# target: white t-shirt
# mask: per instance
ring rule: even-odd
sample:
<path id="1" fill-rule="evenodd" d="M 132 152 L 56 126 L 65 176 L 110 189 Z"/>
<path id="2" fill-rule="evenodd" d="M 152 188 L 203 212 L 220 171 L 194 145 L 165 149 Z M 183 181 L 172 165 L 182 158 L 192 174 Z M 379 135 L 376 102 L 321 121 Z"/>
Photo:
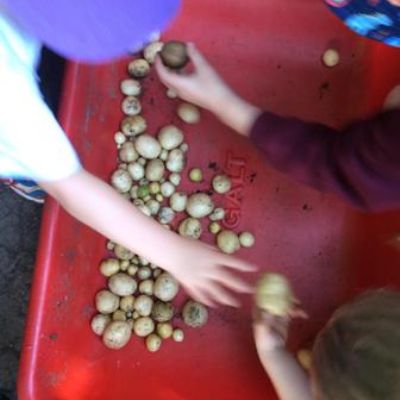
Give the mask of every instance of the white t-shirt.
<path id="1" fill-rule="evenodd" d="M 72 146 L 52 113 L 44 102 L 37 83 L 36 68 L 40 56 L 41 44 L 36 40 L 25 33 L 4 15 L 0 14 L 0 178 L 19 178 L 32 179 L 36 181 L 52 181 L 64 179 L 76 173 L 82 167 Z"/>

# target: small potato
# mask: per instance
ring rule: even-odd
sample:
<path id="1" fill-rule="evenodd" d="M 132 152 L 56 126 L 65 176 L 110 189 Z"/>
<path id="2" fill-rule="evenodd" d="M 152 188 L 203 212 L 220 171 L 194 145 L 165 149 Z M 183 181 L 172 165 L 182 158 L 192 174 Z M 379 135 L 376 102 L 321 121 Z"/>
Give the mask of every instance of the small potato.
<path id="1" fill-rule="evenodd" d="M 165 43 L 160 53 L 161 59 L 164 65 L 172 69 L 180 69 L 184 67 L 189 61 L 189 57 L 187 51 L 186 43 L 178 41 L 170 41 Z"/>
<path id="2" fill-rule="evenodd" d="M 158 53 L 162 50 L 163 46 L 163 42 L 157 41 L 146 46 L 143 52 L 144 57 L 149 64 L 153 64 L 155 61 Z"/>
<path id="3" fill-rule="evenodd" d="M 174 341 L 177 342 L 182 342 L 184 339 L 184 332 L 180 329 L 175 329 L 172 336 Z"/>
<path id="4" fill-rule="evenodd" d="M 232 231 L 228 230 L 224 230 L 219 233 L 217 237 L 217 245 L 221 251 L 227 254 L 232 254 L 239 250 L 240 248 L 240 244 L 239 239 L 236 233 Z"/>
<path id="5" fill-rule="evenodd" d="M 203 305 L 197 302 L 189 300 L 184 306 L 182 313 L 183 319 L 185 323 L 189 326 L 194 328 L 203 326 L 207 323 L 208 317 L 208 313 L 207 308 Z"/>
<path id="6" fill-rule="evenodd" d="M 101 262 L 100 267 L 100 271 L 104 276 L 109 277 L 116 273 L 120 270 L 120 261 L 117 259 L 111 259 L 111 258 L 105 260 Z"/>
<path id="7" fill-rule="evenodd" d="M 128 70 L 129 74 L 135 78 L 136 78 L 140 79 L 145 77 L 149 74 L 150 70 L 150 66 L 148 62 L 144 59 L 137 59 L 133 61 L 131 61 L 128 65 Z"/>
<path id="8" fill-rule="evenodd" d="M 118 296 L 108 290 L 103 289 L 97 293 L 95 299 L 96 309 L 99 313 L 104 314 L 110 314 L 117 310 L 119 307 L 119 303 L 120 301 Z"/>
<path id="9" fill-rule="evenodd" d="M 170 151 L 166 164 L 167 169 L 171 172 L 176 173 L 180 173 L 184 169 L 185 163 L 185 156 L 181 149 L 174 149 Z"/>
<path id="10" fill-rule="evenodd" d="M 140 82 L 134 79 L 125 79 L 121 81 L 120 86 L 121 91 L 124 95 L 129 96 L 139 96 L 141 93 L 141 86 Z"/>
<path id="11" fill-rule="evenodd" d="M 146 339 L 146 345 L 147 349 L 151 352 L 156 352 L 160 349 L 162 342 L 162 340 L 158 335 L 154 334 L 150 334 Z"/>
<path id="12" fill-rule="evenodd" d="M 122 110 L 125 115 L 130 116 L 134 116 L 140 114 L 142 107 L 140 101 L 136 97 L 132 96 L 128 96 L 122 101 L 121 108 Z"/>
<path id="13" fill-rule="evenodd" d="M 255 240 L 254 235 L 249 232 L 243 232 L 239 235 L 239 239 L 241 246 L 248 248 L 254 246 L 255 242 Z"/>
<path id="14" fill-rule="evenodd" d="M 132 264 L 128 267 L 127 272 L 130 276 L 135 276 L 138 270 L 138 267 L 136 265 Z"/>
<path id="15" fill-rule="evenodd" d="M 158 182 L 151 182 L 149 186 L 150 192 L 151 194 L 156 195 L 156 194 L 160 193 L 161 187 L 160 183 Z"/>
<path id="16" fill-rule="evenodd" d="M 173 300 L 177 294 L 179 289 L 178 283 L 174 277 L 168 273 L 164 271 L 156 280 L 154 286 L 154 295 L 159 299 L 166 302 Z"/>
<path id="17" fill-rule="evenodd" d="M 150 268 L 146 266 L 142 266 L 144 267 L 140 267 L 137 274 L 138 279 L 143 280 L 149 279 L 152 275 L 152 272 Z"/>
<path id="18" fill-rule="evenodd" d="M 213 199 L 212 201 L 211 197 L 204 193 L 197 193 L 190 196 L 187 203 L 186 210 L 189 215 L 194 218 L 202 218 L 212 213 L 214 206 Z"/>
<path id="19" fill-rule="evenodd" d="M 132 179 L 132 180 L 136 182 L 141 180 L 144 176 L 145 174 L 145 170 L 143 166 L 138 162 L 133 162 L 135 163 L 130 163 L 127 168 L 128 172 Z"/>
<path id="20" fill-rule="evenodd" d="M 132 277 L 125 273 L 118 273 L 109 278 L 108 282 L 108 286 L 111 292 L 119 296 L 125 296 L 132 295 L 136 291 L 137 287 L 137 283 Z"/>
<path id="21" fill-rule="evenodd" d="M 161 146 L 159 142 L 153 137 L 147 134 L 143 134 L 137 138 L 135 144 L 136 149 L 139 154 L 146 159 L 153 159 L 157 158 L 160 154 L 161 150 Z"/>
<path id="22" fill-rule="evenodd" d="M 212 221 L 219 221 L 224 219 L 225 217 L 225 210 L 222 208 L 215 208 L 211 214 L 209 215 L 209 219 Z"/>
<path id="23" fill-rule="evenodd" d="M 202 229 L 201 224 L 199 220 L 194 218 L 187 218 L 181 222 L 178 229 L 179 233 L 181 236 L 191 238 L 196 240 L 200 238 L 202 233 Z"/>
<path id="24" fill-rule="evenodd" d="M 135 334 L 139 337 L 145 337 L 149 335 L 154 331 L 155 327 L 154 323 L 152 319 L 148 317 L 139 317 L 139 318 L 135 320 L 133 329 Z"/>
<path id="25" fill-rule="evenodd" d="M 334 49 L 328 49 L 323 53 L 322 57 L 322 61 L 324 65 L 330 68 L 334 67 L 339 64 L 340 58 L 338 51 Z"/>
<path id="26" fill-rule="evenodd" d="M 265 273 L 257 282 L 255 294 L 255 303 L 259 308 L 268 312 L 273 315 L 281 317 L 286 317 L 294 306 L 296 300 L 288 280 L 282 275 L 274 273 Z"/>
<path id="27" fill-rule="evenodd" d="M 97 314 L 92 319 L 91 323 L 91 327 L 94 333 L 99 336 L 102 336 L 106 328 L 111 321 L 111 319 L 109 315 Z"/>
<path id="28" fill-rule="evenodd" d="M 120 160 L 126 163 L 130 163 L 135 161 L 137 160 L 139 156 L 137 152 L 136 151 L 134 143 L 130 141 L 124 143 L 119 151 L 119 156 Z"/>
<path id="29" fill-rule="evenodd" d="M 194 168 L 190 170 L 189 175 L 189 179 L 193 182 L 202 182 L 203 178 L 203 174 L 200 168 Z"/>
<path id="30" fill-rule="evenodd" d="M 141 295 L 136 298 L 134 305 L 134 309 L 140 314 L 140 316 L 146 317 L 150 316 L 152 310 L 153 304 L 153 299 L 150 297 L 146 295 Z"/>
<path id="31" fill-rule="evenodd" d="M 160 210 L 160 206 L 161 207 L 159 202 L 153 199 L 150 199 L 146 204 L 146 205 L 150 211 L 151 215 L 154 216 L 158 214 Z"/>
<path id="32" fill-rule="evenodd" d="M 222 228 L 220 224 L 216 221 L 213 221 L 209 226 L 209 232 L 215 235 L 216 234 L 218 234 L 221 230 Z"/>
<path id="33" fill-rule="evenodd" d="M 147 279 L 140 282 L 139 287 L 139 293 L 151 296 L 153 295 L 154 281 L 150 279 Z"/>
<path id="34" fill-rule="evenodd" d="M 121 298 L 120 303 L 120 309 L 125 312 L 132 312 L 134 311 L 134 307 L 135 299 L 133 295 L 129 295 Z"/>
<path id="35" fill-rule="evenodd" d="M 136 136 L 146 131 L 147 127 L 147 121 L 140 115 L 134 115 L 136 116 L 131 116 L 125 117 L 122 121 L 121 125 L 121 129 L 124 134 L 129 137 L 134 136 Z"/>
<path id="36" fill-rule="evenodd" d="M 151 182 L 160 181 L 163 176 L 165 171 L 165 167 L 163 162 L 159 159 L 153 159 L 148 162 L 146 167 L 145 174 L 146 179 Z"/>
<path id="37" fill-rule="evenodd" d="M 161 183 L 161 193 L 164 197 L 168 197 L 167 198 L 172 196 L 176 189 L 174 185 L 170 182 L 168 181 Z"/>
<path id="38" fill-rule="evenodd" d="M 173 318 L 174 314 L 174 308 L 172 304 L 170 303 L 165 303 L 161 301 L 156 301 L 154 304 L 152 311 L 151 316 L 155 321 L 160 322 L 167 322 L 171 320 Z"/>
<path id="39" fill-rule="evenodd" d="M 169 180 L 173 185 L 178 186 L 181 182 L 181 175 L 177 173 L 173 173 L 169 175 Z"/>
<path id="40" fill-rule="evenodd" d="M 112 186 L 120 193 L 125 193 L 129 192 L 131 188 L 133 183 L 130 174 L 126 171 L 122 169 L 118 169 L 112 174 L 111 179 Z"/>
<path id="41" fill-rule="evenodd" d="M 129 341 L 132 335 L 132 331 L 128 322 L 124 321 L 112 321 L 107 327 L 104 332 L 103 337 L 103 342 L 105 346 L 111 349 L 119 349 L 125 346 Z"/>
<path id="42" fill-rule="evenodd" d="M 224 194 L 230 191 L 232 186 L 232 185 L 231 181 L 229 177 L 225 175 L 218 175 L 213 178 L 212 185 L 215 192 L 220 194 Z"/>
<path id="43" fill-rule="evenodd" d="M 116 246 L 115 244 L 114 250 L 113 250 L 117 258 L 121 260 L 130 260 L 134 255 L 131 251 L 122 246 L 117 244 Z"/>
<path id="44" fill-rule="evenodd" d="M 194 105 L 189 103 L 183 103 L 178 106 L 177 113 L 180 118 L 185 122 L 188 124 L 195 124 L 199 122 L 200 120 L 200 112 L 198 108 Z"/>
<path id="45" fill-rule="evenodd" d="M 112 320 L 115 321 L 126 321 L 127 317 L 125 312 L 121 310 L 117 310 L 113 313 L 112 318 Z"/>
<path id="46" fill-rule="evenodd" d="M 177 192 L 171 195 L 169 203 L 171 208 L 171 209 L 175 211 L 176 212 L 181 212 L 185 211 L 187 203 L 188 197 L 185 193 L 179 192 Z"/>
<path id="47" fill-rule="evenodd" d="M 170 208 L 168 207 L 162 207 L 158 215 L 158 219 L 161 224 L 170 224 L 173 220 L 175 216 L 175 212 Z"/>
<path id="48" fill-rule="evenodd" d="M 171 324 L 166 322 L 162 323 L 158 323 L 157 325 L 157 329 L 156 330 L 158 335 L 163 339 L 167 339 L 171 337 L 173 333 L 173 328 Z"/>
<path id="49" fill-rule="evenodd" d="M 158 135 L 158 139 L 163 149 L 168 150 L 172 150 L 180 146 L 183 141 L 184 137 L 183 133 L 180 129 L 173 125 L 167 125 L 161 129 Z"/>
<path id="50" fill-rule="evenodd" d="M 126 136 L 121 132 L 116 132 L 114 136 L 114 140 L 117 145 L 119 146 L 126 142 Z"/>

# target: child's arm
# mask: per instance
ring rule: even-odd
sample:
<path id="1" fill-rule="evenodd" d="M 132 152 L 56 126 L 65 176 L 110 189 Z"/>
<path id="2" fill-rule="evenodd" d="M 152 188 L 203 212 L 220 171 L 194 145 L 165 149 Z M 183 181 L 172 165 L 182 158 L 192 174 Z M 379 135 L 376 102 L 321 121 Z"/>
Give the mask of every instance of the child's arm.
<path id="1" fill-rule="evenodd" d="M 190 44 L 189 53 L 195 68 L 194 73 L 187 75 L 174 73 L 166 69 L 158 59 L 157 69 L 161 78 L 166 85 L 174 88 L 182 98 L 204 107 L 215 114 L 222 121 L 242 135 L 249 136 L 253 142 L 264 154 L 268 162 L 275 168 L 319 190 L 333 192 L 340 195 L 353 204 L 364 209 L 379 210 L 397 207 L 400 202 L 400 130 L 400 109 L 379 114 L 369 120 L 351 125 L 340 133 L 324 125 L 304 122 L 296 119 L 280 117 L 271 113 L 261 111 L 236 95 L 223 81 L 194 46 Z"/>
<path id="2" fill-rule="evenodd" d="M 186 239 L 162 227 L 156 222 L 139 211 L 128 201 L 107 184 L 84 170 L 83 170 L 64 180 L 52 182 L 40 182 L 41 186 L 63 206 L 68 212 L 81 221 L 115 242 L 122 245 L 165 269 L 176 277 L 188 292 L 194 298 L 208 305 L 220 303 L 236 306 L 238 302 L 226 289 L 238 292 L 248 292 L 252 290 L 247 283 L 233 274 L 234 271 L 252 272 L 255 268 L 249 263 L 221 253 L 212 247 L 197 241 Z"/>
<path id="3" fill-rule="evenodd" d="M 311 400 L 312 396 L 309 379 L 306 373 L 300 366 L 292 355 L 286 350 L 285 345 L 288 327 L 288 319 L 277 318 L 267 315 L 256 319 L 253 324 L 253 330 L 256 347 L 259 358 L 265 370 L 268 374 L 280 400 Z"/>

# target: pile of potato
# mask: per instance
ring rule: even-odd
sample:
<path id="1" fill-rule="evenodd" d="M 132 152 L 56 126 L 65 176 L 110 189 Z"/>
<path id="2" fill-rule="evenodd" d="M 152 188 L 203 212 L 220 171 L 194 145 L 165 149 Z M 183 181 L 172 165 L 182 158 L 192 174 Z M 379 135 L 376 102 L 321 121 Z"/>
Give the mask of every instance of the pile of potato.
<path id="1" fill-rule="evenodd" d="M 224 230 L 222 222 L 225 216 L 224 209 L 215 205 L 211 196 L 207 192 L 186 193 L 179 189 L 186 163 L 189 146 L 184 140 L 184 131 L 173 125 L 166 125 L 154 136 L 147 133 L 147 122 L 141 114 L 142 108 L 139 97 L 142 93 L 141 80 L 147 76 L 158 52 L 162 50 L 164 44 L 158 41 L 146 47 L 141 58 L 131 61 L 128 65 L 129 78 L 122 81 L 120 87 L 125 97 L 121 105 L 124 116 L 119 130 L 114 137 L 118 149 L 119 163 L 111 178 L 111 183 L 116 190 L 128 199 L 144 214 L 155 219 L 167 229 L 172 229 L 173 222 L 178 214 L 185 213 L 186 217 L 179 224 L 177 231 L 180 235 L 197 240 L 201 238 L 203 233 L 202 219 L 208 218 L 208 230 L 216 236 L 216 244 L 224 253 L 232 254 L 242 247 L 252 247 L 256 239 L 250 232 L 244 232 L 239 235 L 231 230 Z M 175 317 L 182 317 L 185 324 L 191 327 L 201 327 L 207 322 L 208 312 L 206 306 L 190 300 L 184 306 L 182 310 L 177 310 L 173 302 L 179 291 L 178 282 L 169 274 L 157 266 L 117 244 L 108 241 L 107 249 L 113 252 L 115 257 L 103 260 L 100 265 L 100 271 L 108 280 L 107 289 L 100 290 L 96 296 L 95 303 L 98 314 L 93 317 L 91 325 L 94 332 L 102 337 L 105 345 L 112 349 L 120 349 L 128 343 L 132 335 L 145 338 L 147 349 L 152 352 L 159 350 L 163 340 L 170 338 L 180 343 L 185 337 L 182 330 L 174 326 L 173 321 Z M 182 103 L 178 106 L 177 114 L 185 123 L 194 124 L 200 122 L 200 111 L 192 104 Z M 230 191 L 232 184 L 228 176 L 218 173 L 211 182 L 212 189 L 215 193 L 224 194 Z M 193 182 L 203 182 L 203 174 L 200 168 L 195 168 L 188 172 L 188 178 Z M 175 97 L 174 93 L 168 90 L 167 97 Z"/>

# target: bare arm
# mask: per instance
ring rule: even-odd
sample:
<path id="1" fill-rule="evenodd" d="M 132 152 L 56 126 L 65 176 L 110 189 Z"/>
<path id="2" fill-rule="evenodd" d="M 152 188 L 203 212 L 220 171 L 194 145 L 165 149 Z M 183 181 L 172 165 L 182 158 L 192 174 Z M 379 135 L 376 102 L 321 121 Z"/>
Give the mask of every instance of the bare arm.
<path id="1" fill-rule="evenodd" d="M 312 400 L 311 386 L 307 375 L 294 358 L 285 348 L 285 344 L 288 328 L 289 319 L 279 318 L 269 315 L 256 318 L 253 325 L 253 331 L 257 352 L 260 360 L 265 370 L 269 376 L 280 399 L 281 400 Z"/>
<path id="2" fill-rule="evenodd" d="M 251 290 L 248 284 L 233 274 L 232 270 L 249 271 L 255 270 L 252 265 L 236 258 L 225 255 L 198 241 L 185 239 L 165 229 L 152 219 L 142 213 L 107 184 L 86 171 L 82 170 L 69 178 L 55 182 L 41 182 L 41 186 L 63 206 L 71 215 L 117 243 L 122 245 L 168 271 L 175 276 L 193 297 L 206 304 L 222 303 L 237 306 L 238 302 L 226 289 L 242 292 L 247 292 Z"/>

